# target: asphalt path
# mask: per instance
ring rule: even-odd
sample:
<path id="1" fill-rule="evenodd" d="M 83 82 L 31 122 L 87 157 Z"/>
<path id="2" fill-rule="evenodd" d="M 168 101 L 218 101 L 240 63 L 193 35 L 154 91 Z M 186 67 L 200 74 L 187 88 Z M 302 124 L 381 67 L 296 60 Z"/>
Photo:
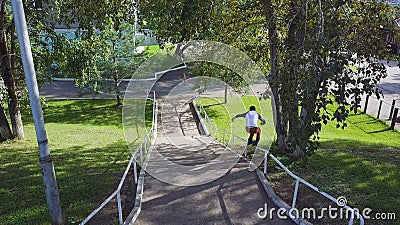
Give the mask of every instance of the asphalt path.
<path id="1" fill-rule="evenodd" d="M 388 76 L 380 81 L 382 82 L 377 84 L 379 89 L 383 92 L 383 98 L 379 99 L 379 100 L 374 96 L 369 97 L 367 108 L 367 113 L 376 117 L 377 117 L 379 109 L 380 101 L 382 101 L 382 104 L 380 112 L 379 119 L 383 120 L 389 124 L 391 124 L 391 120 L 389 120 L 390 113 L 394 99 L 395 101 L 395 107 L 400 108 L 400 69 L 397 65 L 398 61 L 394 61 L 388 62 L 382 61 L 387 69 Z M 363 110 L 365 106 L 366 95 L 364 95 L 361 104 Z M 400 123 L 396 123 L 395 128 L 400 131 Z M 400 118 L 400 110 L 398 116 Z"/>

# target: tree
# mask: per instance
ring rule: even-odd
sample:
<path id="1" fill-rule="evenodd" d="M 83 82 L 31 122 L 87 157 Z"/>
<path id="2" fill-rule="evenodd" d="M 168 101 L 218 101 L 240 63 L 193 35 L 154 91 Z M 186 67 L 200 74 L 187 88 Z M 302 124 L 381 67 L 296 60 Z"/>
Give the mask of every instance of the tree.
<path id="1" fill-rule="evenodd" d="M 0 13 L 1 11 L 0 21 L 1 37 L 0 41 L 1 71 L 1 77 L 4 82 L 4 88 L 5 92 L 1 100 L 0 115 L 1 120 L 0 125 L 0 135 L 2 140 L 15 138 L 23 140 L 24 134 L 23 125 L 21 115 L 21 99 L 24 106 L 28 106 L 27 102 L 23 100 L 27 93 L 24 80 L 21 62 L 19 55 L 17 39 L 15 32 L 15 28 L 10 5 L 8 1 L 2 0 L 0 3 Z M 50 12 L 48 8 L 41 7 L 42 1 L 28 1 L 25 6 L 26 16 L 30 27 L 32 47 L 34 54 L 35 61 L 38 77 L 41 81 L 46 75 L 46 70 L 51 60 L 51 55 L 44 45 L 41 34 L 52 29 L 51 23 L 48 22 Z M 10 126 L 4 110 L 7 105 L 11 126 Z"/>
<path id="2" fill-rule="evenodd" d="M 8 107 L 12 126 L 12 135 L 10 136 L 7 135 L 7 129 L 3 119 L 3 127 L 6 131 L 3 135 L 5 139 L 9 139 L 14 138 L 23 139 L 24 137 L 23 126 L 20 112 L 18 102 L 18 96 L 16 82 L 14 78 L 15 56 L 16 49 L 15 46 L 15 30 L 14 25 L 9 16 L 7 18 L 5 15 L 10 12 L 5 0 L 2 0 L 0 7 L 0 13 L 4 16 L 0 16 L 0 24 L 1 34 L 0 45 L 1 67 L 2 71 L 1 75 L 5 85 L 7 92 Z"/>
<path id="3" fill-rule="evenodd" d="M 221 41 L 237 47 L 254 59 L 261 67 L 270 82 L 276 110 L 276 120 L 277 144 L 282 151 L 296 159 L 314 151 L 323 122 L 336 121 L 337 127 L 346 128 L 346 118 L 351 111 L 358 111 L 362 94 L 381 96 L 376 84 L 386 73 L 385 67 L 374 59 L 384 59 L 390 57 L 390 52 L 385 41 L 385 29 L 397 29 L 395 11 L 383 3 L 365 0 L 357 1 L 304 1 L 300 0 L 282 1 L 269 0 L 219 1 L 208 2 L 208 7 L 203 9 L 204 17 L 201 21 L 197 15 L 189 10 L 200 6 L 197 2 L 180 1 L 176 0 L 173 7 L 167 3 L 157 4 L 151 0 L 141 1 L 141 12 L 157 35 L 159 40 L 189 40 L 195 37 Z M 181 24 L 189 24 L 192 28 L 181 28 Z M 328 109 L 329 105 L 334 108 L 333 113 Z"/>
<path id="4" fill-rule="evenodd" d="M 138 43 L 135 40 L 133 31 L 135 20 L 133 11 L 136 2 L 131 1 L 97 1 L 93 2 L 81 1 L 56 1 L 57 7 L 61 9 L 58 15 L 58 21 L 69 25 L 75 23 L 79 23 L 79 28 L 76 32 L 79 39 L 70 40 L 64 48 L 64 54 L 57 60 L 62 71 L 73 75 L 76 79 L 76 85 L 83 87 L 90 87 L 95 91 L 106 91 L 108 85 L 104 79 L 113 78 L 113 84 L 112 92 L 116 95 L 118 105 L 121 105 L 119 86 L 121 79 L 132 75 L 131 72 L 135 70 L 145 58 L 145 54 L 137 54 L 135 49 Z"/>
<path id="5" fill-rule="evenodd" d="M 4 107 L 3 106 L 2 99 L 0 99 L 0 142 L 4 141 L 8 139 L 11 139 L 11 130 L 6 116 Z"/>
<path id="6" fill-rule="evenodd" d="M 269 32 L 271 59 L 270 63 L 271 67 L 272 87 L 274 95 L 279 95 L 280 105 L 278 101 L 277 108 L 282 116 L 276 125 L 281 126 L 283 143 L 280 147 L 286 150 L 293 158 L 297 158 L 315 149 L 315 144 L 312 140 L 318 139 L 318 134 L 321 129 L 321 124 L 326 123 L 330 120 L 335 120 L 339 129 L 347 126 L 345 121 L 350 111 L 357 111 L 363 94 L 375 94 L 378 98 L 380 94 L 376 86 L 380 79 L 386 75 L 385 67 L 373 59 L 377 58 L 382 59 L 389 57 L 389 52 L 382 27 L 392 27 L 394 17 L 391 9 L 382 3 L 371 1 L 315 1 L 311 2 L 295 1 L 290 1 L 287 12 L 276 11 L 279 6 L 273 5 L 272 1 L 262 0 L 265 10 L 265 17 L 269 25 Z M 332 105 L 336 109 L 332 112 L 327 109 L 328 105 Z M 275 18 L 289 18 L 289 20 L 279 20 Z"/>

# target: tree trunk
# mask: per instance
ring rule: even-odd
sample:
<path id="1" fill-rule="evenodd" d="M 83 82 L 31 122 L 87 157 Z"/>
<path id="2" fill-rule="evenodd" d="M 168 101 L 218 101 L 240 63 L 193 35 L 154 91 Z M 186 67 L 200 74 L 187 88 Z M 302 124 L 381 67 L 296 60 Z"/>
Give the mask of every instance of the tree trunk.
<path id="1" fill-rule="evenodd" d="M 24 138 L 24 133 L 22 120 L 18 102 L 17 90 L 15 82 L 13 75 L 13 64 L 11 56 L 13 55 L 13 52 L 10 52 L 7 45 L 7 36 L 4 18 L 3 15 L 0 19 L 1 38 L 0 41 L 0 52 L 2 72 L 2 77 L 7 90 L 9 102 L 8 106 L 9 110 L 10 118 L 12 126 L 12 132 L 13 138 L 22 139 Z M 14 29 L 11 29 L 12 34 L 14 31 Z M 4 14 L 4 8 L 1 9 Z M 4 3 L 4 1 L 2 5 L 4 7 Z"/>
<path id="2" fill-rule="evenodd" d="M 229 85 L 225 84 L 224 95 L 224 104 L 227 104 L 228 102 L 228 86 Z"/>
<path id="3" fill-rule="evenodd" d="M 12 138 L 11 131 L 9 124 L 4 111 L 3 105 L 0 102 L 0 142 L 7 140 Z"/>
<path id="4" fill-rule="evenodd" d="M 287 36 L 288 55 L 286 56 L 289 60 L 289 65 L 293 65 L 290 68 L 285 81 L 287 88 L 286 99 L 285 106 L 289 121 L 288 140 L 290 144 L 289 150 L 292 155 L 302 155 L 303 150 L 300 144 L 303 132 L 299 116 L 299 97 L 298 92 L 299 80 L 301 76 L 301 71 L 299 67 L 299 61 L 298 56 L 303 54 L 304 38 L 303 13 L 301 5 L 299 5 L 297 1 L 290 1 L 289 17 L 293 19 L 289 26 Z M 308 136 L 306 141 L 308 143 Z"/>
<path id="5" fill-rule="evenodd" d="M 268 25 L 268 29 L 270 57 L 270 66 L 271 70 L 270 75 L 271 76 L 270 83 L 271 88 L 273 96 L 273 101 L 272 103 L 275 110 L 275 127 L 277 135 L 277 145 L 281 151 L 286 151 L 287 129 L 287 124 L 284 119 L 282 115 L 282 103 L 280 99 L 279 89 L 279 85 L 278 64 L 278 39 L 277 34 L 276 23 L 273 9 L 271 0 L 261 0 L 264 7 L 266 21 Z"/>
<path id="6" fill-rule="evenodd" d="M 121 106 L 122 105 L 121 98 L 121 93 L 119 89 L 119 76 L 117 68 L 115 68 L 114 71 L 113 80 L 114 78 L 114 85 L 115 91 L 117 102 L 117 106 Z M 116 49 L 116 44 L 114 41 L 113 44 L 112 49 L 114 53 L 113 60 L 114 65 L 115 67 L 117 62 Z"/>
<path id="7" fill-rule="evenodd" d="M 117 106 L 118 106 L 122 105 L 121 98 L 121 93 L 119 89 L 119 78 L 118 71 L 115 71 L 114 74 L 114 79 L 115 89 L 117 102 Z"/>

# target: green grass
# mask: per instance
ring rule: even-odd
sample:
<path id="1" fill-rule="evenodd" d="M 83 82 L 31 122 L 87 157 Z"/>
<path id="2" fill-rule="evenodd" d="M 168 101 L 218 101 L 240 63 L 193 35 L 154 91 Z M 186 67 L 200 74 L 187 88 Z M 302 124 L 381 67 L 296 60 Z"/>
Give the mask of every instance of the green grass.
<path id="1" fill-rule="evenodd" d="M 208 115 L 218 127 L 224 129 L 233 133 L 242 138 L 247 140 L 248 134 L 245 130 L 245 118 L 237 118 L 233 123 L 229 120 L 237 114 L 240 114 L 248 111 L 249 107 L 253 104 L 256 108 L 256 111 L 260 113 L 262 117 L 266 120 L 266 125 L 260 127 L 262 131 L 261 138 L 259 145 L 261 147 L 269 147 L 270 143 L 274 138 L 275 132 L 273 122 L 272 112 L 269 100 L 260 100 L 256 97 L 233 97 L 229 98 L 228 104 L 223 104 L 223 98 L 204 98 L 200 99 L 197 103 L 199 106 L 200 102 L 204 107 Z M 217 140 L 222 140 L 222 134 L 217 135 Z"/>
<path id="2" fill-rule="evenodd" d="M 121 107 L 116 107 L 114 100 L 72 100 L 68 101 L 48 101 L 48 108 L 44 109 L 44 118 L 59 189 L 62 208 L 68 215 L 68 225 L 82 220 L 107 197 L 115 190 L 131 155 L 124 138 L 121 120 Z M 0 224 L 4 225 L 13 224 L 50 224 L 49 216 L 40 169 L 38 148 L 32 120 L 30 115 L 23 115 L 26 139 L 22 141 L 10 141 L 0 144 L 0 172 L 1 176 L 0 185 L 0 198 L 3 202 L 0 206 Z"/>
<path id="3" fill-rule="evenodd" d="M 151 55 L 155 54 L 156 53 L 160 50 L 159 45 L 148 45 L 150 46 L 145 46 L 144 51 Z"/>
<path id="4" fill-rule="evenodd" d="M 345 196 L 349 205 L 359 209 L 370 208 L 375 212 L 396 213 L 397 220 L 393 221 L 373 220 L 366 221 L 366 224 L 399 224 L 400 216 L 400 200 L 399 196 L 400 190 L 400 132 L 388 130 L 388 125 L 384 122 L 365 114 L 351 114 L 347 121 L 348 126 L 345 130 L 337 129 L 334 123 L 329 123 L 323 127 L 320 142 L 321 146 L 313 155 L 306 160 L 292 163 L 287 165 L 293 172 L 334 197 Z M 271 174 L 269 179 L 275 188 L 279 187 L 276 191 L 282 195 L 286 202 L 291 203 L 295 181 L 282 173 Z M 226 128 L 230 126 L 229 117 L 220 105 L 210 105 L 206 109 L 217 125 Z M 321 197 L 302 185 L 299 191 L 299 197 L 304 203 L 299 202 L 298 206 L 309 207 L 316 204 Z M 246 106 L 251 102 L 246 98 L 242 98 Z M 241 131 L 236 126 L 232 129 L 233 133 Z M 329 224 L 324 222 L 315 221 L 315 224 Z"/>

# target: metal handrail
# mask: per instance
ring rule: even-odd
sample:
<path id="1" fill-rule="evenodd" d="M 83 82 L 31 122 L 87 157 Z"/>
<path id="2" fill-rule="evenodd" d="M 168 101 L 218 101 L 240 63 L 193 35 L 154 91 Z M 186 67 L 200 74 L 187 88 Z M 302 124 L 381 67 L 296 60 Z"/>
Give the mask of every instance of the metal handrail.
<path id="1" fill-rule="evenodd" d="M 322 191 L 317 187 L 306 181 L 292 172 L 279 160 L 268 150 L 263 148 L 257 147 L 260 150 L 264 152 L 264 174 L 267 175 L 268 156 L 274 160 L 286 173 L 296 180 L 296 183 L 292 202 L 291 209 L 294 209 L 296 205 L 298 191 L 299 187 L 299 182 L 305 185 L 311 189 L 317 192 L 326 198 L 337 204 L 341 207 L 352 212 L 351 216 L 349 220 L 349 225 L 352 225 L 354 220 L 355 216 L 360 220 L 360 225 L 364 225 L 364 219 L 362 215 L 356 210 L 350 207 L 345 204 L 344 205 L 338 204 L 338 199 L 333 197 L 325 192 Z M 235 144 L 235 138 L 245 143 L 245 158 L 247 155 L 247 140 L 236 135 L 231 132 L 217 127 L 211 120 L 208 116 L 202 104 L 199 102 L 200 116 L 201 116 L 203 112 L 205 122 L 209 124 L 210 128 L 210 135 L 212 135 L 214 130 L 215 137 L 218 135 L 218 131 L 222 131 L 224 134 L 229 134 L 232 138 L 232 143 Z M 223 145 L 224 144 L 225 135 L 223 137 Z M 290 212 L 290 209 L 285 212 Z M 288 215 L 292 217 L 294 215 Z"/>
<path id="2" fill-rule="evenodd" d="M 84 225 L 89 221 L 106 205 L 113 199 L 116 197 L 117 199 L 119 222 L 120 224 L 124 224 L 122 211 L 121 190 L 124 183 L 127 175 L 133 163 L 134 183 L 137 184 L 138 182 L 138 173 L 136 157 L 137 157 L 138 153 L 140 158 L 140 163 L 143 165 L 146 156 L 148 151 L 154 143 L 154 142 L 157 137 L 157 123 L 158 107 L 158 103 L 156 99 L 156 95 L 154 91 L 151 90 L 147 92 L 147 99 L 153 99 L 152 123 L 152 127 L 146 135 L 141 143 L 132 155 L 122 177 L 116 190 L 97 208 L 84 219 L 79 225 Z M 148 97 L 152 91 L 154 96 L 151 98 Z"/>

